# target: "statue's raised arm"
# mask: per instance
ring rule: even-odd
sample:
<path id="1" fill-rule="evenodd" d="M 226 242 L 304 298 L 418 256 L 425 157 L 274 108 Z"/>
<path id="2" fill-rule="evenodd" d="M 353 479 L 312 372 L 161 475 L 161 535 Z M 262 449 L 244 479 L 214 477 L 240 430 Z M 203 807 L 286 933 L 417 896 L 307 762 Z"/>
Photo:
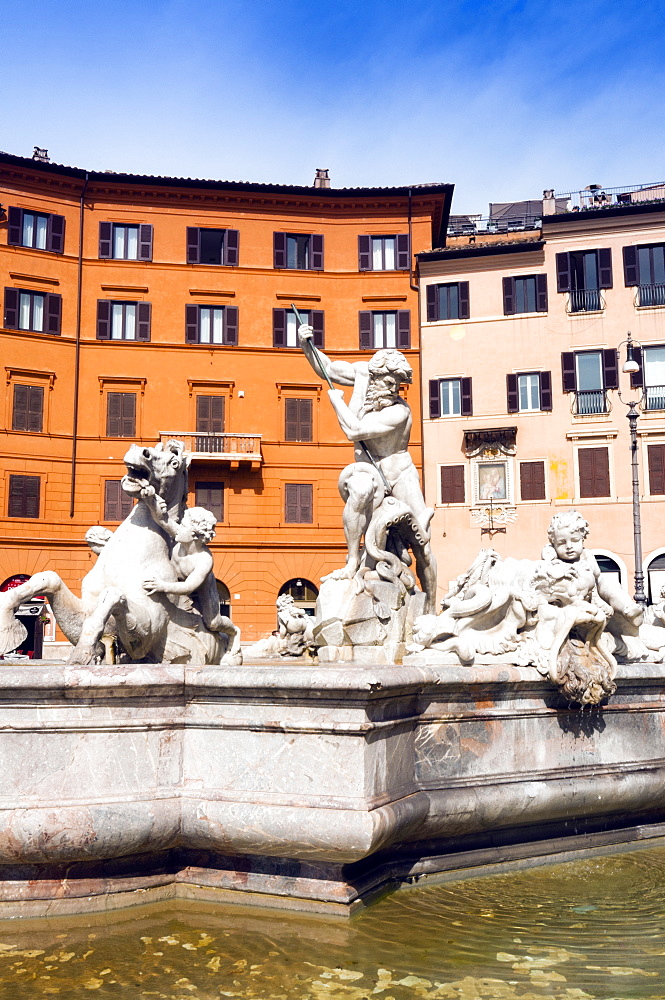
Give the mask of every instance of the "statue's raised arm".
<path id="1" fill-rule="evenodd" d="M 356 377 L 356 366 L 343 360 L 331 361 L 319 348 L 315 348 L 313 344 L 313 328 L 306 324 L 300 324 L 298 334 L 300 345 L 313 370 L 318 376 L 330 381 L 347 386 L 354 385 Z"/>

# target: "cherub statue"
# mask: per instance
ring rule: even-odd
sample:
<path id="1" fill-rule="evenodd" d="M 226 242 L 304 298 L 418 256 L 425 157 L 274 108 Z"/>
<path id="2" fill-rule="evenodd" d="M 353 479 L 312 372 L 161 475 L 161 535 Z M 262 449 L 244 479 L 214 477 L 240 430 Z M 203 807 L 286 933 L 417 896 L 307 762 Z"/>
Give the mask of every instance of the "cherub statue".
<path id="1" fill-rule="evenodd" d="M 313 632 L 313 621 L 304 610 L 296 605 L 293 597 L 288 594 L 278 596 L 276 604 L 278 614 L 279 636 L 283 644 L 280 655 L 287 655 L 298 656 L 305 652 L 308 647 L 314 648 Z"/>

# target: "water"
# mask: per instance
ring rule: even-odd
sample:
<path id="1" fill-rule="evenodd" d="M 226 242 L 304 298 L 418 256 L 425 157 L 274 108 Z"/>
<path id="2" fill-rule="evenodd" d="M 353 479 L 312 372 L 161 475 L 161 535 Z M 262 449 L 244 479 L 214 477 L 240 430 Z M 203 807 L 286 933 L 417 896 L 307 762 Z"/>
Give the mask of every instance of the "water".
<path id="1" fill-rule="evenodd" d="M 0 923 L 0 997 L 15 1000 L 38 997 L 185 1000 L 229 997 L 280 1000 L 406 1000 L 436 998 L 443 1000 L 545 1000 L 587 1000 L 642 1000 L 665 996 L 665 848 L 652 848 L 513 873 L 400 890 L 351 919 L 305 916 L 251 908 L 178 902 L 100 915 Z"/>

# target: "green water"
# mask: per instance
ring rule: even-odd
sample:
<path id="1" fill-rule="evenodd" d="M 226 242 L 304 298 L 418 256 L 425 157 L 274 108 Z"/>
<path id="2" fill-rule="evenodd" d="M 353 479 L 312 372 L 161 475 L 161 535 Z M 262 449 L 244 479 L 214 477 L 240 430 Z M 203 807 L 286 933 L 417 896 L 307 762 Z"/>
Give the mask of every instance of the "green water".
<path id="1" fill-rule="evenodd" d="M 38 997 L 182 1000 L 228 997 L 279 1000 L 409 1000 L 413 998 L 557 1000 L 665 997 L 665 847 L 627 852 L 525 871 L 400 890 L 350 919 L 297 915 L 253 908 L 182 903 L 162 904 L 103 915 L 0 923 L 0 997 L 15 1000 Z"/>

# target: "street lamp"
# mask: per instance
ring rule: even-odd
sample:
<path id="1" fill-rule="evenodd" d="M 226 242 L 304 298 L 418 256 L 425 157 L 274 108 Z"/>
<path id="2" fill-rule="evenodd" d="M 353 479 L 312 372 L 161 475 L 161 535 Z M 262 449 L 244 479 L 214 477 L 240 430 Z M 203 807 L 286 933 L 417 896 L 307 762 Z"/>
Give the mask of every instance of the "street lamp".
<path id="1" fill-rule="evenodd" d="M 630 432 L 632 483 L 633 534 L 634 548 L 634 578 L 635 586 L 634 599 L 636 603 L 646 606 L 647 600 L 644 588 L 644 575 L 642 567 L 642 554 L 639 473 L 638 460 L 637 429 L 637 422 L 639 415 L 639 407 L 645 398 L 645 391 L 643 387 L 640 399 L 632 401 L 624 401 L 620 388 L 618 394 L 619 398 L 628 408 L 627 418 L 629 422 Z M 632 335 L 629 330 L 627 339 L 619 344 L 619 349 L 624 343 L 626 347 L 626 360 L 622 369 L 625 374 L 634 375 L 640 371 L 640 365 L 635 357 L 634 348 L 642 345 L 632 340 Z"/>

